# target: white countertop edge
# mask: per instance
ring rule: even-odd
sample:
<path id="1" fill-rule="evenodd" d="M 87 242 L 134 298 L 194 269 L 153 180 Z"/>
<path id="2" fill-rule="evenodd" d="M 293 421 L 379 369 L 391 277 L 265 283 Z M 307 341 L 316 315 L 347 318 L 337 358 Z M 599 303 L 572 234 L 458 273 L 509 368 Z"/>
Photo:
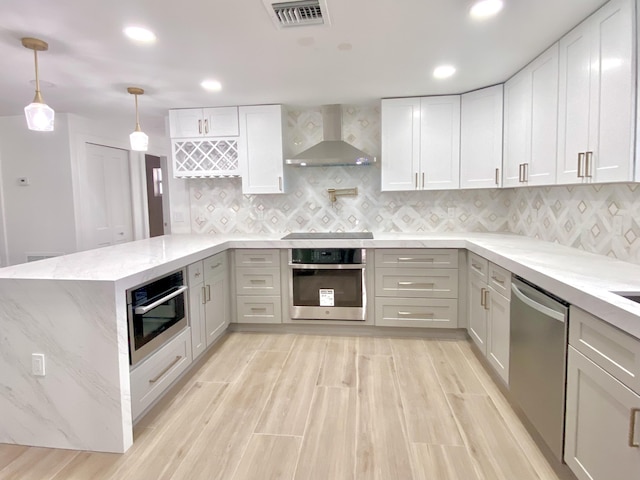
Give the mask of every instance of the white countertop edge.
<path id="1" fill-rule="evenodd" d="M 202 235 L 172 235 L 143 240 L 0 269 L 0 279 L 24 279 L 112 281 L 118 290 L 125 290 L 228 249 L 249 248 L 326 248 L 337 247 L 360 248 L 444 248 L 467 249 L 510 271 L 640 339 L 640 305 L 610 292 L 613 291 L 640 292 L 640 265 L 634 264 L 560 245 L 512 234 L 452 232 L 443 234 L 435 233 L 402 234 L 394 233 L 374 234 L 374 240 L 280 240 L 281 234 L 212 236 Z"/>

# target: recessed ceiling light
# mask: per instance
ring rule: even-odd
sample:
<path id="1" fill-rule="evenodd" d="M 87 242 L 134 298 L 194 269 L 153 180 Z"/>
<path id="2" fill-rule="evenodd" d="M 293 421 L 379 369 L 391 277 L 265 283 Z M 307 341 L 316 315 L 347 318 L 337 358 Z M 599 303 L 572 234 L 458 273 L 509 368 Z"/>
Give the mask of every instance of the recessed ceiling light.
<path id="1" fill-rule="evenodd" d="M 129 38 L 135 41 L 147 43 L 152 43 L 156 41 L 156 35 L 150 30 L 146 28 L 138 26 L 130 26 L 123 30 L 124 34 Z"/>
<path id="2" fill-rule="evenodd" d="M 450 77 L 456 72 L 456 68 L 451 65 L 443 65 L 436 67 L 433 72 L 433 75 L 435 78 L 442 79 Z"/>
<path id="3" fill-rule="evenodd" d="M 502 10 L 503 6 L 503 0 L 480 0 L 475 3 L 471 8 L 470 12 L 471 16 L 477 19 L 484 19 L 495 15 Z"/>
<path id="4" fill-rule="evenodd" d="M 223 88 L 220 82 L 215 80 L 203 80 L 200 85 L 203 89 L 210 91 L 219 91 Z"/>

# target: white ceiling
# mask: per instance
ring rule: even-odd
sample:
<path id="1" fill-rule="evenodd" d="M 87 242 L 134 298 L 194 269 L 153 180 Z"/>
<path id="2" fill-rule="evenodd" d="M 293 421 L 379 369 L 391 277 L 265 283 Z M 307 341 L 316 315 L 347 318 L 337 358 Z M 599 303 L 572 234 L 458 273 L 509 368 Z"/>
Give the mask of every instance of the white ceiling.
<path id="1" fill-rule="evenodd" d="M 18 115 L 33 96 L 34 56 L 19 43 L 23 36 L 33 36 L 49 42 L 49 51 L 39 54 L 41 80 L 55 84 L 41 86 L 45 101 L 57 111 L 95 117 L 131 119 L 133 127 L 133 98 L 126 91 L 127 86 L 140 86 L 148 92 L 140 99 L 142 129 L 162 132 L 168 108 L 275 103 L 294 105 L 315 105 L 335 103 L 368 103 L 384 97 L 458 93 L 504 81 L 606 1 L 602 0 L 505 0 L 505 8 L 497 17 L 483 22 L 472 21 L 467 14 L 472 0 L 327 0 L 331 27 L 319 26 L 275 29 L 261 0 L 110 0 L 98 2 L 83 0 L 1 0 L 0 5 L 0 57 L 3 63 L 0 78 L 0 115 Z M 134 44 L 121 33 L 129 23 L 149 26 L 159 38 L 154 45 Z M 449 80 L 433 80 L 432 69 L 440 63 L 456 64 L 457 74 Z M 216 93 L 205 92 L 198 84 L 207 77 L 221 81 L 224 89 Z M 351 50 L 337 48 L 342 44 L 351 44 Z"/>

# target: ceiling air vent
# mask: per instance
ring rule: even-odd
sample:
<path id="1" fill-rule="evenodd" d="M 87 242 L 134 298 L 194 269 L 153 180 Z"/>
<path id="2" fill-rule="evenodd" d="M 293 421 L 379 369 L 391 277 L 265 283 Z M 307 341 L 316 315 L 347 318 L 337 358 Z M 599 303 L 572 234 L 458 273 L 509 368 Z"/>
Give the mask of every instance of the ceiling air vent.
<path id="1" fill-rule="evenodd" d="M 305 0 L 286 2 L 279 2 L 271 0 L 264 0 L 265 6 L 272 20 L 278 28 L 285 28 L 298 26 L 319 25 L 328 25 L 328 18 L 325 0 Z"/>

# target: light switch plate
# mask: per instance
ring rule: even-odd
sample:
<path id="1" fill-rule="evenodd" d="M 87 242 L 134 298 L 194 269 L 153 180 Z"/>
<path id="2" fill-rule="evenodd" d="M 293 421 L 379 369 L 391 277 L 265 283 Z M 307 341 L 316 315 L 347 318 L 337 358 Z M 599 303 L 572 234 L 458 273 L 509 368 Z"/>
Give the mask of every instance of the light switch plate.
<path id="1" fill-rule="evenodd" d="M 32 374 L 36 376 L 45 376 L 45 354 L 33 353 L 32 356 Z"/>

